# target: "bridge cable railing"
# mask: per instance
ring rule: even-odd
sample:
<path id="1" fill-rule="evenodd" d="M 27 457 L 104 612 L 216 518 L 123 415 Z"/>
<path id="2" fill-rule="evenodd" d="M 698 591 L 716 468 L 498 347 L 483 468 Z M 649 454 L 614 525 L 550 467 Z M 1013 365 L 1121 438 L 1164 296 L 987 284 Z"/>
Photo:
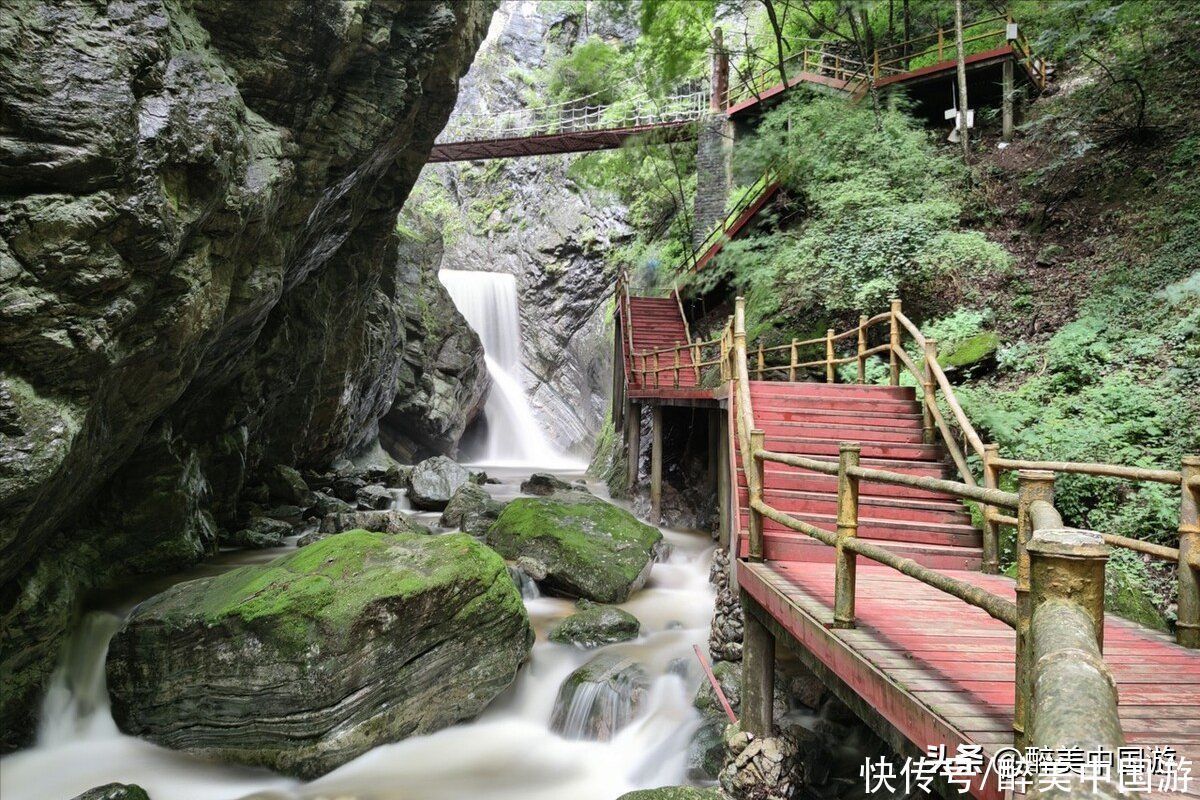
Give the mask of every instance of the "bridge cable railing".
<path id="1" fill-rule="evenodd" d="M 1016 631 L 1014 729 L 1016 744 L 1059 749 L 1101 745 L 1115 750 L 1124 745 L 1114 679 L 1103 658 L 1104 578 L 1108 550 L 1099 533 L 1065 527 L 1053 503 L 1053 473 L 1022 469 L 1018 493 L 970 483 L 861 467 L 859 443 L 842 443 L 837 462 L 767 450 L 764 430 L 755 428 L 750 396 L 751 367 L 745 332 L 744 301 L 738 297 L 730 328 L 729 370 L 734 383 L 736 428 L 747 482 L 749 502 L 749 560 L 764 561 L 764 518 L 835 548 L 833 627 L 850 629 L 856 625 L 855 601 L 858 555 L 891 568 L 980 609 Z M 1015 511 L 1018 517 L 1016 602 L 974 584 L 919 564 L 882 546 L 859 538 L 859 488 L 862 480 L 940 492 Z M 836 530 L 827 530 L 773 508 L 764 499 L 765 467 L 768 462 L 837 477 Z M 1035 796 L 1046 798 L 1070 797 L 1084 786 L 1082 777 L 1078 783 L 1068 780 Z"/>

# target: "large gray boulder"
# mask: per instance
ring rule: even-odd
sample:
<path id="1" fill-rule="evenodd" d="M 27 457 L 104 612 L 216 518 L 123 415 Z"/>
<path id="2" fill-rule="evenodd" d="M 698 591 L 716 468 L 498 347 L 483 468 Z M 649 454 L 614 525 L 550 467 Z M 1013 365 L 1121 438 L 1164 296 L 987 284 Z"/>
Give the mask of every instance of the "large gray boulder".
<path id="1" fill-rule="evenodd" d="M 569 675 L 560 687 L 551 718 L 551 729 L 568 738 L 608 741 L 640 711 L 646 699 L 650 684 L 649 678 L 644 668 L 631 659 L 611 653 L 604 653 L 597 656 Z"/>
<path id="2" fill-rule="evenodd" d="M 636 617 L 624 610 L 614 606 L 598 605 L 586 608 L 562 620 L 553 627 L 548 638 L 552 641 L 571 644 L 585 648 L 593 648 L 608 644 L 636 639 L 640 631 L 640 622 Z"/>
<path id="3" fill-rule="evenodd" d="M 138 606 L 110 644 L 107 670 L 114 717 L 122 731 L 206 757 L 269 768 L 306 779 L 317 777 L 382 743 L 433 731 L 476 715 L 513 680 L 534 639 L 521 598 L 500 556 L 466 534 L 431 536 L 353 531 L 330 537 L 274 561 L 178 585 Z"/>
<path id="4" fill-rule="evenodd" d="M 655 554 L 663 541 L 660 531 L 641 522 L 625 510 L 585 492 L 558 492 L 548 497 L 517 498 L 508 504 L 487 534 L 487 542 L 506 558 L 529 565 L 526 571 L 538 580 L 542 588 L 563 596 L 584 598 L 604 603 L 621 603 L 648 578 Z"/>
<path id="5" fill-rule="evenodd" d="M 409 477 L 408 496 L 414 507 L 425 510 L 442 511 L 457 491 L 470 481 L 470 473 L 466 468 L 444 456 L 436 456 L 421 462 L 414 467 Z"/>
<path id="6" fill-rule="evenodd" d="M 477 537 L 483 537 L 502 512 L 504 508 L 504 504 L 492 498 L 490 494 L 475 483 L 471 482 L 459 487 L 447 505 L 440 520 L 441 526 L 456 527 Z"/>
<path id="7" fill-rule="evenodd" d="M 96 787 L 76 796 L 73 800 L 150 800 L 148 794 L 139 786 L 132 784 L 112 783 Z"/>

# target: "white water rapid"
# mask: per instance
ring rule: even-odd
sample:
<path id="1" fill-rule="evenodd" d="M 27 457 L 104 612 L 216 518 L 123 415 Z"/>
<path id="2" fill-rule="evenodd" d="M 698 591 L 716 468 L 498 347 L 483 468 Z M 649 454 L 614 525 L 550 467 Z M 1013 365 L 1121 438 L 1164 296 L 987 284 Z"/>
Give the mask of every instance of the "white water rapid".
<path id="1" fill-rule="evenodd" d="M 522 366 L 519 309 L 515 278 L 507 273 L 476 271 L 440 270 L 439 278 L 448 291 L 455 305 L 482 341 L 487 368 L 493 382 L 484 410 L 487 423 L 486 449 L 479 460 L 482 464 L 515 466 L 534 465 L 546 468 L 580 469 L 582 464 L 565 458 L 551 446 L 535 417 L 520 380 Z"/>
<path id="2" fill-rule="evenodd" d="M 66 653 L 45 700 L 37 745 L 0 759 L 0 795 L 6 800 L 64 800 L 93 787 L 114 781 L 140 784 L 154 800 L 585 800 L 612 800 L 627 791 L 686 783 L 686 749 L 700 718 L 690 704 L 702 678 L 691 647 L 706 644 L 714 596 L 707 577 L 713 547 L 704 534 L 663 530 L 674 551 L 665 562 L 654 565 L 647 585 L 621 606 L 639 618 L 643 629 L 637 640 L 586 651 L 546 640 L 552 624 L 576 610 L 569 600 L 530 596 L 525 601 L 538 638 L 515 682 L 477 720 L 373 750 L 316 781 L 304 783 L 261 770 L 235 767 L 192 758 L 119 733 L 111 717 L 103 677 L 104 652 L 120 618 L 109 611 L 87 616 Z M 642 664 L 653 682 L 644 705 L 609 742 L 574 739 L 551 732 L 549 724 L 558 689 L 565 677 L 599 652 L 613 652 Z M 179 581 L 277 556 L 291 549 L 277 549 L 225 555 Z M 501 500 L 516 496 L 519 482 L 529 474 L 529 468 L 491 470 L 502 483 L 485 487 Z M 419 515 L 419 521 L 436 526 L 438 514 Z M 560 472 L 561 477 L 574 481 L 580 473 Z M 128 602 L 111 610 L 125 614 Z M 604 486 L 590 487 L 600 495 Z"/>

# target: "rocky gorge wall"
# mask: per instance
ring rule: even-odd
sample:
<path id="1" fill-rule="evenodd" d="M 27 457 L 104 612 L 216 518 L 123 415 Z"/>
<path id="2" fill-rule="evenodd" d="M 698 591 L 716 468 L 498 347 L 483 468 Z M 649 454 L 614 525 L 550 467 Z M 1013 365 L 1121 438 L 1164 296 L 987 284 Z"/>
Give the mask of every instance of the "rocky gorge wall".
<path id="1" fill-rule="evenodd" d="M 577 155 L 554 155 L 428 166 L 416 190 L 423 199 L 407 209 L 418 216 L 437 217 L 442 269 L 504 271 L 516 276 L 520 298 L 524 381 L 537 417 L 558 448 L 589 457 L 595 436 L 605 418 L 611 385 L 611 324 L 606 315 L 615 273 L 605 260 L 605 251 L 631 237 L 626 208 L 618 202 L 586 191 L 568 173 Z M 532 99 L 546 94 L 546 67 L 590 35 L 611 41 L 631 41 L 637 36 L 636 15 L 614 19 L 597 14 L 589 17 L 567 4 L 552 5 L 516 0 L 503 3 L 467 77 L 446 131 L 455 133 L 471 115 L 492 116 L 523 108 Z"/>
<path id="2" fill-rule="evenodd" d="M 238 522 L 241 491 L 269 464 L 317 468 L 374 444 L 379 420 L 401 399 L 401 420 L 424 417 L 422 405 L 443 406 L 437 431 L 414 435 L 431 449 L 442 449 L 465 425 L 485 390 L 478 340 L 460 325 L 454 359 L 441 352 L 445 333 L 421 322 L 424 309 L 447 298 L 398 247 L 395 219 L 455 101 L 457 86 L 486 30 L 494 3 L 402 0 L 276 0 L 264 14 L 262 5 L 234 0 L 141 0 L 104 4 L 80 0 L 12 0 L 0 8 L 0 523 L 0 724 L 7 749 L 29 736 L 34 707 L 74 612 L 84 596 L 145 574 L 180 569 L 214 549 L 218 534 Z"/>

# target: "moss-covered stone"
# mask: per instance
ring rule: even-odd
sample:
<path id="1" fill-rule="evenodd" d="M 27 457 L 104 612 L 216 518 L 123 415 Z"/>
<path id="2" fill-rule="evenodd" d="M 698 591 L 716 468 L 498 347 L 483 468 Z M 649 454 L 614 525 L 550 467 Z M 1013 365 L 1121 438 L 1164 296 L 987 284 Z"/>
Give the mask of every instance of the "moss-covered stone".
<path id="1" fill-rule="evenodd" d="M 72 800 L 150 800 L 146 791 L 139 786 L 131 784 L 112 783 L 96 787 L 77 796 Z"/>
<path id="2" fill-rule="evenodd" d="M 448 527 L 455 527 L 474 536 L 482 538 L 503 511 L 504 504 L 494 499 L 487 492 L 474 482 L 470 482 L 460 487 L 451 498 L 440 520 L 441 524 Z"/>
<path id="3" fill-rule="evenodd" d="M 551 630 L 549 637 L 551 641 L 576 645 L 585 648 L 593 648 L 607 644 L 635 639 L 640 631 L 640 622 L 636 617 L 620 608 L 609 606 L 593 606 L 584 609 L 562 620 Z"/>
<path id="4" fill-rule="evenodd" d="M 176 586 L 140 605 L 111 643 L 108 670 L 114 716 L 122 729 L 169 746 L 224 760 L 263 766 L 307 778 L 318 776 L 381 743 L 431 731 L 478 714 L 512 679 L 532 644 L 532 632 L 519 594 L 509 578 L 504 560 L 469 535 L 386 534 L 357 530 L 329 537 L 276 560 Z"/>
<path id="5" fill-rule="evenodd" d="M 518 498 L 510 503 L 487 534 L 487 541 L 506 558 L 514 560 L 520 558 L 539 564 L 545 577 L 539 581 L 545 589 L 558 594 L 609 603 L 623 602 L 633 590 L 641 587 L 648 576 L 654 554 L 662 539 L 659 530 L 639 521 L 629 512 L 584 492 L 561 492 L 545 498 Z"/>
<path id="6" fill-rule="evenodd" d="M 1000 342 L 997 333 L 985 331 L 974 335 L 963 340 L 945 352 L 938 355 L 938 362 L 944 368 L 952 368 L 956 369 L 969 367 L 994 357 L 999 347 Z"/>

